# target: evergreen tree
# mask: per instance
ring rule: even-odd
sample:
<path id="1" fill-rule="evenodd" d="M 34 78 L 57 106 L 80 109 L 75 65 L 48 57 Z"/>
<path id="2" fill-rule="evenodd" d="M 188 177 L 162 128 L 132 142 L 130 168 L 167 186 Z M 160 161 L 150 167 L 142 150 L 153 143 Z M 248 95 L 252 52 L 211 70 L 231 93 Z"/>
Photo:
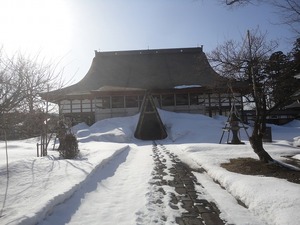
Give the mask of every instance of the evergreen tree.
<path id="1" fill-rule="evenodd" d="M 291 103 L 290 97 L 295 90 L 295 80 L 294 75 L 292 71 L 292 63 L 289 57 L 281 51 L 277 51 L 272 54 L 266 64 L 265 68 L 265 72 L 268 77 L 270 85 L 270 97 L 269 95 L 270 101 L 269 108 L 279 109 Z"/>
<path id="2" fill-rule="evenodd" d="M 295 41 L 294 46 L 294 47 L 291 52 L 292 59 L 293 65 L 293 71 L 294 75 L 296 75 L 300 73 L 300 38 L 299 38 Z"/>

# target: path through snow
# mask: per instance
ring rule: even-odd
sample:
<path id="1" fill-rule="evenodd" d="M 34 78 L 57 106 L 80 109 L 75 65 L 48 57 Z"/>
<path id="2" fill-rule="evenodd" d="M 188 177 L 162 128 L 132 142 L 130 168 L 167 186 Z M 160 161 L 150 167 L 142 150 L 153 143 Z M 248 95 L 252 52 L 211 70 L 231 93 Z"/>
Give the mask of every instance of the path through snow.
<path id="1" fill-rule="evenodd" d="M 157 145 L 157 143 L 149 144 L 137 145 L 132 144 L 117 153 L 106 163 L 98 168 L 85 180 L 80 188 L 67 200 L 63 203 L 54 207 L 53 212 L 40 223 L 40 225 L 87 224 L 99 224 L 103 225 L 112 224 L 132 224 L 142 225 L 151 224 L 163 225 L 168 224 L 190 224 L 191 221 L 198 221 L 197 224 L 223 224 L 218 215 L 218 210 L 213 202 L 196 178 L 191 172 L 185 169 L 179 158 L 162 144 Z"/>
<path id="2" fill-rule="evenodd" d="M 46 218 L 41 224 L 45 225 L 74 224 L 122 224 L 122 221 L 131 221 L 131 224 L 136 224 L 137 215 L 135 215 L 147 202 L 145 194 L 147 192 L 149 175 L 152 171 L 153 167 L 153 163 L 151 155 L 151 146 L 130 147 L 120 153 L 104 166 L 98 169 L 73 196 L 64 203 L 56 207 L 51 215 Z M 135 212 L 131 211 L 135 208 Z"/>

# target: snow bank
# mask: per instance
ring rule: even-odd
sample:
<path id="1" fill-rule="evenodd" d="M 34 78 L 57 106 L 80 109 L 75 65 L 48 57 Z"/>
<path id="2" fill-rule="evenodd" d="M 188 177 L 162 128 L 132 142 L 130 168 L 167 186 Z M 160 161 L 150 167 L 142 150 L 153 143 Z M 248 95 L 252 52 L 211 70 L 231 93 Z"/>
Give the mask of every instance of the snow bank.
<path id="1" fill-rule="evenodd" d="M 168 134 L 168 138 L 177 143 L 185 142 L 188 140 L 193 143 L 198 142 L 217 143 L 220 136 L 222 129 L 223 125 L 218 121 L 212 118 L 202 115 L 191 114 L 183 113 L 172 113 L 160 110 L 159 111 L 161 118 L 167 129 Z M 205 128 L 205 135 L 203 135 L 203 128 Z M 216 135 L 218 132 L 220 135 Z"/>
<path id="2" fill-rule="evenodd" d="M 76 135 L 78 131 L 89 129 L 89 127 L 86 123 L 82 122 L 83 123 L 80 123 L 76 125 L 71 128 L 71 132 L 75 134 Z"/>
<path id="3" fill-rule="evenodd" d="M 5 150 L 4 143 L 0 141 L 0 201 L 4 202 L 3 213 L 0 219 L 0 224 L 36 224 L 53 211 L 56 205 L 71 197 L 95 171 L 112 160 L 118 154 L 126 150 L 129 145 L 133 145 L 141 152 L 152 143 L 136 140 L 133 136 L 138 119 L 138 115 L 130 117 L 107 119 L 96 123 L 90 127 L 83 123 L 72 128 L 78 138 L 81 158 L 77 160 L 59 160 L 57 151 L 49 151 L 49 157 L 36 158 L 36 144 L 38 140 L 34 139 L 8 142 L 9 154 L 9 183 L 6 178 Z M 242 140 L 247 144 L 243 145 L 236 145 L 218 144 L 220 139 L 226 118 L 222 117 L 211 118 L 203 115 L 198 115 L 174 113 L 159 110 L 162 120 L 168 130 L 168 138 L 160 141 L 172 151 L 178 155 L 183 161 L 196 168 L 203 167 L 208 174 L 197 175 L 199 181 L 208 189 L 207 194 L 216 202 L 220 209 L 222 217 L 233 224 L 241 225 L 250 224 L 255 225 L 259 224 L 292 225 L 297 224 L 300 220 L 300 186 L 281 179 L 242 175 L 230 172 L 220 167 L 221 163 L 228 162 L 230 158 L 247 157 L 257 158 L 250 146 L 245 132 L 241 130 Z M 272 129 L 273 143 L 265 143 L 265 148 L 275 159 L 280 160 L 282 155 L 295 155 L 294 158 L 300 159 L 300 148 L 293 147 L 293 143 L 299 143 L 299 121 L 294 121 L 284 126 L 270 125 Z M 145 163 L 149 164 L 153 160 L 151 154 L 144 152 L 143 161 L 132 167 L 139 168 Z M 240 199 L 248 208 L 241 208 L 234 199 Z M 225 189 L 220 190 L 213 180 L 218 181 Z M 109 215 L 100 219 L 109 225 Z M 127 196 L 118 196 L 119 203 Z M 151 180 L 151 175 L 146 175 L 144 180 Z M 128 192 L 135 192 L 133 188 L 128 186 Z M 121 221 L 125 224 L 131 224 L 126 221 Z M 132 161 L 125 162 L 129 166 Z M 106 174 L 111 171 L 101 171 Z M 141 193 L 142 196 L 148 193 Z M 120 176 L 120 180 L 125 178 Z"/>
<path id="4" fill-rule="evenodd" d="M 90 135 L 89 127 L 86 123 L 82 122 L 84 123 L 80 123 L 76 125 L 71 128 L 71 132 L 76 135 L 77 138 L 80 138 L 85 137 L 89 135 Z"/>
<path id="5" fill-rule="evenodd" d="M 133 135 L 138 118 L 137 114 L 136 116 L 128 117 L 112 118 L 99 121 L 92 125 L 91 127 L 87 128 L 86 127 L 80 130 L 77 130 L 76 134 L 80 142 L 98 141 L 107 142 L 111 142 L 124 143 L 132 141 Z"/>
<path id="6" fill-rule="evenodd" d="M 300 120 L 294 120 L 290 122 L 282 126 L 285 127 L 291 127 L 300 128 Z"/>
<path id="7" fill-rule="evenodd" d="M 101 151 L 93 151 L 93 160 L 87 160 L 86 156 L 91 153 L 86 154 L 85 149 L 81 150 L 83 160 L 58 160 L 56 152 L 49 152 L 49 157 L 38 158 L 20 159 L 9 164 L 9 179 L 5 186 L 3 185 L 6 180 L 4 177 L 4 167 L 0 168 L 1 173 L 0 200 L 5 199 L 4 217 L 0 219 L 1 224 L 17 224 L 28 225 L 35 224 L 43 220 L 45 216 L 51 213 L 53 207 L 63 202 L 72 196 L 75 191 L 79 189 L 85 180 L 98 168 L 102 166 L 115 156 L 126 149 L 128 145 L 120 145 L 118 149 L 116 145 L 112 149 L 110 144 L 101 144 Z M 7 187 L 8 193 L 4 192 Z"/>
<path id="8" fill-rule="evenodd" d="M 300 147 L 300 136 L 296 137 L 294 137 L 293 140 L 293 146 L 296 147 Z"/>

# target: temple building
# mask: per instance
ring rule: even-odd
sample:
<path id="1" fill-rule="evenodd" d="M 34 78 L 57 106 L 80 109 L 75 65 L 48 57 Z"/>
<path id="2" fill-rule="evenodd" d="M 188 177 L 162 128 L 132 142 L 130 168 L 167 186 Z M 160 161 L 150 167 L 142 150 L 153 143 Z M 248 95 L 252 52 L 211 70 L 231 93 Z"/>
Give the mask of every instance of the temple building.
<path id="1" fill-rule="evenodd" d="M 222 77 L 213 70 L 208 61 L 202 47 L 194 48 L 159 49 L 143 50 L 100 52 L 96 51 L 90 69 L 82 80 L 75 84 L 61 89 L 41 94 L 42 98 L 51 102 L 58 104 L 60 115 L 70 119 L 73 123 L 84 122 L 91 124 L 99 120 L 107 118 L 136 115 L 139 111 L 146 92 L 151 94 L 157 107 L 161 109 L 176 112 L 197 113 L 211 116 L 216 114 L 227 115 L 229 112 L 234 101 L 235 106 L 242 110 L 243 106 L 242 96 L 247 91 L 240 85 L 236 83 L 229 85 L 229 80 Z"/>

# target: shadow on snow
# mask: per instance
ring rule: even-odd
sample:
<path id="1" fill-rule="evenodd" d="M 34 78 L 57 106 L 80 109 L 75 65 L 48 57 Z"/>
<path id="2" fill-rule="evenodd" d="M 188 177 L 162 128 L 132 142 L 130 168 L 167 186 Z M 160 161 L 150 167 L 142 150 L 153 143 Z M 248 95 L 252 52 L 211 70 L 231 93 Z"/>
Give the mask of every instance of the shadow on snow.
<path id="1" fill-rule="evenodd" d="M 76 212 L 80 206 L 82 199 L 84 199 L 86 194 L 90 193 L 96 190 L 99 184 L 104 180 L 110 177 L 114 176 L 115 173 L 120 165 L 125 162 L 131 148 L 127 148 L 115 156 L 110 160 L 103 165 L 98 168 L 93 172 L 76 192 L 68 199 L 63 203 L 55 207 L 52 213 L 41 222 L 40 225 L 43 224 L 45 225 L 50 224 L 62 225 L 68 223 Z"/>

